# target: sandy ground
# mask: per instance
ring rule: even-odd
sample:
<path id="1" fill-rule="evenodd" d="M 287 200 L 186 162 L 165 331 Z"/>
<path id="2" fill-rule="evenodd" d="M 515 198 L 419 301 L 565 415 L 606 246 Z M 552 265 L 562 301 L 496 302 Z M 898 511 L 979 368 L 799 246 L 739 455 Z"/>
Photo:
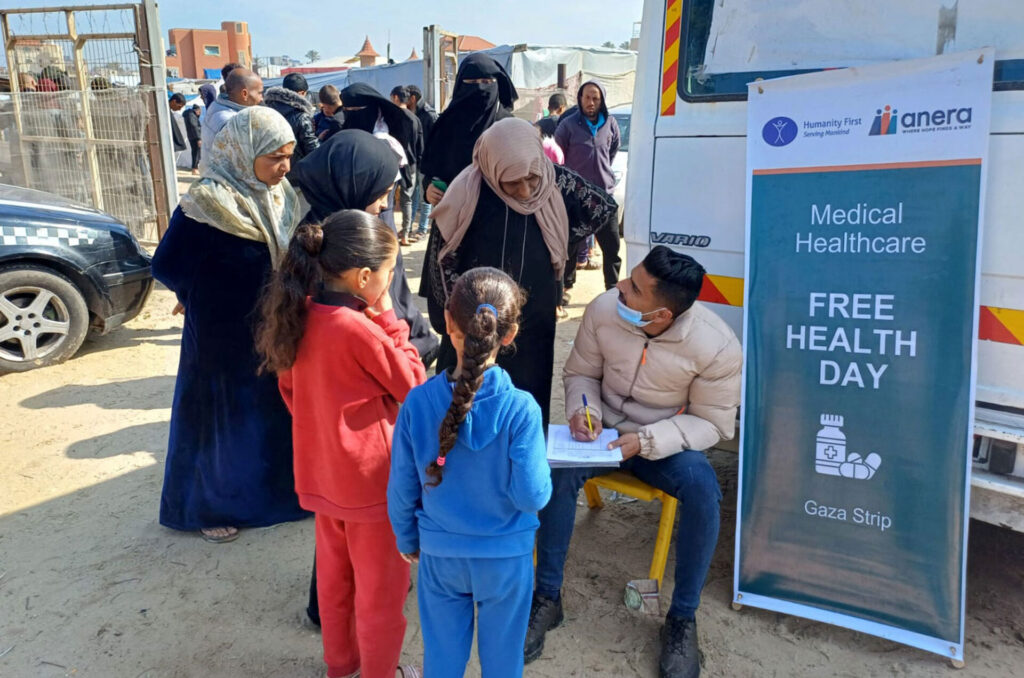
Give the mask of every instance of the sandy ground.
<path id="1" fill-rule="evenodd" d="M 300 624 L 313 548 L 312 521 L 247 531 L 234 543 L 219 546 L 157 525 L 157 514 L 182 318 L 171 316 L 172 295 L 158 289 L 140 317 L 112 335 L 90 341 L 74 360 L 52 368 L 0 378 L 0 676 L 14 678 L 73 676 L 116 678 L 277 676 L 303 678 L 323 675 L 319 635 Z M 549 634 L 544 657 L 527 667 L 526 676 L 552 678 L 570 676 L 656 676 L 660 619 L 631 612 L 621 602 L 625 581 L 646 576 L 658 515 L 658 505 L 612 503 L 597 513 L 580 507 L 564 590 L 567 624 Z M 719 450 L 711 454 L 723 487 L 722 534 L 698 616 L 707 676 L 897 676 L 932 677 L 954 672 L 941 658 L 864 635 L 792 617 L 750 609 L 730 610 L 736 490 L 736 456 Z M 967 667 L 955 676 L 1024 676 L 1024 535 L 973 522 L 968 576 Z M 556 373 L 567 355 L 584 303 L 601 290 L 600 272 L 581 272 L 570 320 L 559 324 Z M 414 597 L 409 597 L 405 658 L 416 661 L 423 651 Z M 413 247 L 405 262 L 415 287 L 423 245 Z M 554 413 L 563 411 L 556 379 Z M 480 676 L 475 658 L 467 675 Z M 671 591 L 671 557 L 665 588 Z"/>

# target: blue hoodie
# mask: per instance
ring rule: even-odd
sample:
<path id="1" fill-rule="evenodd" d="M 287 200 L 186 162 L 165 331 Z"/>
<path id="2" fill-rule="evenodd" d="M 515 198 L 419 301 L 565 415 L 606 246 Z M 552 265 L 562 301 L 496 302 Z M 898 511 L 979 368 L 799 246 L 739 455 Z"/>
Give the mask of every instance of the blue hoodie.
<path id="1" fill-rule="evenodd" d="M 393 439 L 391 469 L 388 487 L 388 512 L 400 553 L 422 552 L 441 557 L 513 557 L 533 552 L 534 536 L 539 523 L 536 513 L 549 501 L 552 488 L 539 407 L 530 394 L 514 387 L 507 373 L 499 367 L 488 368 L 452 450 L 447 454 L 441 485 L 426 488 L 426 469 L 439 453 L 438 431 L 453 397 L 453 387 L 444 373 L 411 390 L 399 414 Z"/>

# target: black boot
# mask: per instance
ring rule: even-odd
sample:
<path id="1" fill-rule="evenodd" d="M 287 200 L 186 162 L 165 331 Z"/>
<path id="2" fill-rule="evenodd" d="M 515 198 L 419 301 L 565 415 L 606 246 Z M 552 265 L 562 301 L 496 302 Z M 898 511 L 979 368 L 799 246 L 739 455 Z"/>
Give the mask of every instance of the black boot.
<path id="1" fill-rule="evenodd" d="M 698 678 L 700 674 L 700 654 L 697 633 L 696 622 L 692 620 L 668 616 L 661 633 L 662 648 L 659 666 L 660 672 L 660 678 Z"/>
<path id="2" fill-rule="evenodd" d="M 556 601 L 550 598 L 535 593 L 532 600 L 529 620 L 524 649 L 524 663 L 529 663 L 541 656 L 543 650 L 546 632 L 557 627 L 562 623 L 564 618 L 561 600 Z"/>

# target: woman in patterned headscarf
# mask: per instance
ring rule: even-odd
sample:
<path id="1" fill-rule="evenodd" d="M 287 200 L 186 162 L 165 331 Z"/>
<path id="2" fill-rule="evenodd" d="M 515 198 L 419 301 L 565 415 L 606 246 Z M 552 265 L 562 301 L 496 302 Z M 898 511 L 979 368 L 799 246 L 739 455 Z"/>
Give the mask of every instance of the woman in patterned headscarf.
<path id="1" fill-rule="evenodd" d="M 532 394 L 540 406 L 545 429 L 549 419 L 559 287 L 570 246 L 605 226 L 617 213 L 617 206 L 610 195 L 563 166 L 554 166 L 544 153 L 540 134 L 532 124 L 514 117 L 494 122 L 476 141 L 472 163 L 457 175 L 431 215 L 434 222 L 425 259 L 420 294 L 427 298 L 430 322 L 443 338 L 437 360 L 437 372 L 455 368 L 458 357 L 444 326 L 449 293 L 460 275 L 476 267 L 493 267 L 504 271 L 527 293 L 516 342 L 518 350 L 500 354 L 496 362 L 507 371 L 515 386 Z"/>
<path id="2" fill-rule="evenodd" d="M 178 530 L 200 530 L 207 541 L 224 542 L 237 538 L 239 527 L 258 527 L 306 517 L 294 493 L 290 416 L 280 396 L 275 375 L 257 375 L 259 360 L 254 350 L 255 309 L 268 274 L 278 265 L 300 216 L 296 194 L 286 179 L 295 140 L 290 126 L 277 112 L 265 107 L 250 107 L 234 116 L 216 136 L 201 177 L 182 199 L 152 261 L 153 276 L 174 292 L 185 317 L 178 374 L 174 396 L 159 523 Z"/>

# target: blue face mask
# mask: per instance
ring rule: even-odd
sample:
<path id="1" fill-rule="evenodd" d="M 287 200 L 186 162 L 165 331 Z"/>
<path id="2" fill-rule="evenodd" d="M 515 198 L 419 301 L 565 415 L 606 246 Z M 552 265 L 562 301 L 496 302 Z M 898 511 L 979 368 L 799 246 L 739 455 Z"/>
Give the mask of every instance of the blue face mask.
<path id="1" fill-rule="evenodd" d="M 638 310 L 631 309 L 623 303 L 620 298 L 617 303 L 618 305 L 618 315 L 626 322 L 636 327 L 641 328 L 650 324 L 652 320 L 643 320 L 643 316 L 652 314 L 665 309 L 663 307 L 647 313 L 642 313 Z"/>

